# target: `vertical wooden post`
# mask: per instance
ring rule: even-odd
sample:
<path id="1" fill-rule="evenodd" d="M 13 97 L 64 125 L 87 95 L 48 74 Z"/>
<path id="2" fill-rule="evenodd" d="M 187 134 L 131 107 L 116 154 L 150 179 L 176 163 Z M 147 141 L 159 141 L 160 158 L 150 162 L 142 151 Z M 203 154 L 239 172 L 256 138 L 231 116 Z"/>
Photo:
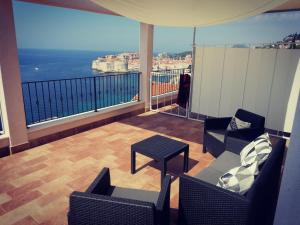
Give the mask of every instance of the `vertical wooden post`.
<path id="1" fill-rule="evenodd" d="M 0 3 L 0 99 L 5 133 L 9 136 L 11 153 L 17 152 L 22 150 L 28 148 L 28 139 L 25 116 L 23 100 L 21 81 L 17 47 L 16 36 L 13 13 L 12 0 L 1 0 Z"/>
<path id="2" fill-rule="evenodd" d="M 151 86 L 150 81 L 150 77 L 152 69 L 153 49 L 153 29 L 154 29 L 153 25 L 146 24 L 141 22 L 140 27 L 140 59 L 140 70 L 142 74 L 141 85 L 141 99 L 145 101 L 145 111 L 148 111 L 150 108 L 150 90 Z"/>

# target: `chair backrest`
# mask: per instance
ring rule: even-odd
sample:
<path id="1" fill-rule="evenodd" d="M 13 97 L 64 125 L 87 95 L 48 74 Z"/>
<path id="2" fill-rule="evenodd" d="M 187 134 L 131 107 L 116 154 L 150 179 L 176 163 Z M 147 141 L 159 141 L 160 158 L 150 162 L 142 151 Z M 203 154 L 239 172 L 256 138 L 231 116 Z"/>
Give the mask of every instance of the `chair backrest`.
<path id="1" fill-rule="evenodd" d="M 70 197 L 70 207 L 68 217 L 68 225 L 94 225 L 99 224 L 122 225 L 155 225 L 156 221 L 155 214 L 155 207 L 153 203 L 150 203 L 133 200 L 117 198 L 113 197 L 95 194 L 80 192 L 73 192 Z"/>
<path id="2" fill-rule="evenodd" d="M 250 224 L 260 225 L 261 224 L 265 225 L 269 225 L 273 224 L 273 220 L 279 191 L 281 174 L 282 167 L 285 149 L 285 139 L 280 138 L 276 144 L 273 148 L 268 158 L 262 167 L 259 174 L 256 179 L 251 188 L 248 192 L 246 196 L 251 202 L 251 218 L 252 220 Z"/>
<path id="3" fill-rule="evenodd" d="M 251 128 L 259 128 L 264 129 L 265 122 L 265 118 L 264 117 L 254 113 L 247 111 L 243 109 L 238 109 L 235 115 L 238 118 L 244 121 L 251 123 Z"/>

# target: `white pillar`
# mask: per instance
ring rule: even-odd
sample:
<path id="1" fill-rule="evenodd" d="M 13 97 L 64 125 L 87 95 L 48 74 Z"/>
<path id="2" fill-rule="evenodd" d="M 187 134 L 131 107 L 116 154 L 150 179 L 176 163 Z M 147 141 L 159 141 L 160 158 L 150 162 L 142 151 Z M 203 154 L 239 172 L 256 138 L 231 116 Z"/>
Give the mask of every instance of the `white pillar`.
<path id="1" fill-rule="evenodd" d="M 274 222 L 274 225 L 292 225 L 299 224 L 300 204 L 300 200 L 299 196 L 300 190 L 300 177 L 299 173 L 300 167 L 300 160 L 299 162 L 300 154 L 300 94 L 298 98 L 298 103 L 296 107 L 296 111 L 292 128 L 292 131 L 286 157 L 284 169 L 281 181 L 280 191 L 277 206 Z"/>
<path id="2" fill-rule="evenodd" d="M 28 140 L 23 101 L 21 82 L 18 58 L 17 44 L 13 13 L 12 0 L 1 0 L 0 3 L 0 97 L 5 133 L 9 135 L 10 145 L 11 152 L 16 152 L 24 149 L 28 147 Z"/>
<path id="3" fill-rule="evenodd" d="M 153 48 L 153 25 L 146 24 L 144 23 L 140 23 L 140 55 L 139 53 L 140 61 L 140 70 L 142 74 L 141 85 L 141 99 L 145 101 L 145 110 L 148 111 L 150 107 L 150 74 L 152 70 Z"/>

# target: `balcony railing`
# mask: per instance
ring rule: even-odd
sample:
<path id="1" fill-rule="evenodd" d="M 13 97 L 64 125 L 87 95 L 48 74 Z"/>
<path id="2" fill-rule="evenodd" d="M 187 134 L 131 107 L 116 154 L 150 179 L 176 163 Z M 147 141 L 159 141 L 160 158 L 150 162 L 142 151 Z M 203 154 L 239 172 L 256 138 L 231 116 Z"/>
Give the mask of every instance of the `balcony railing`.
<path id="1" fill-rule="evenodd" d="M 0 134 L 1 136 L 4 132 L 3 125 L 3 120 L 2 122 L 3 117 L 2 116 L 2 111 L 0 106 Z"/>
<path id="2" fill-rule="evenodd" d="M 184 69 L 173 69 L 169 70 L 152 71 L 151 76 L 151 90 L 152 96 L 157 96 L 167 94 L 178 91 L 179 86 L 180 74 L 184 73 Z"/>
<path id="3" fill-rule="evenodd" d="M 116 74 L 90 77 L 69 79 L 25 82 L 22 83 L 23 95 L 27 126 L 34 124 L 65 117 L 91 111 L 95 111 L 112 106 L 135 101 L 139 101 L 140 97 L 140 72 L 127 72 L 129 73 Z"/>

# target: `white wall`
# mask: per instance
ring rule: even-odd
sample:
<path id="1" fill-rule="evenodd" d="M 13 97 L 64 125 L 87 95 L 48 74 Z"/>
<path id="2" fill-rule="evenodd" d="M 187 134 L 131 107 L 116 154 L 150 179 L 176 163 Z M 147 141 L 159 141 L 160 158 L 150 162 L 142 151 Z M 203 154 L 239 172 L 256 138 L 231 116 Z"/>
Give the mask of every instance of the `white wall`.
<path id="1" fill-rule="evenodd" d="M 289 99 L 287 103 L 287 108 L 284 125 L 284 130 L 292 130 L 293 122 L 295 114 L 296 109 L 297 99 L 299 99 L 300 81 L 300 60 L 299 58 L 297 69 L 294 78 L 293 77 L 292 87 L 289 93 Z"/>
<path id="2" fill-rule="evenodd" d="M 280 190 L 277 206 L 275 218 L 274 225 L 294 225 L 299 224 L 300 204 L 299 191 L 300 193 L 300 178 L 299 174 L 300 162 L 299 160 L 300 156 L 300 103 L 300 99 L 299 97 L 297 109 L 295 115 L 295 121 L 292 130 L 292 132 L 288 149 L 283 172 Z M 297 105 L 297 99 L 295 99 L 295 105 Z"/>
<path id="3" fill-rule="evenodd" d="M 195 68 L 191 111 L 205 115 L 218 117 L 223 116 L 232 116 L 238 108 L 243 108 L 266 117 L 266 127 L 271 129 L 289 132 L 291 131 L 291 125 L 287 125 L 286 118 L 288 116 L 288 121 L 293 121 L 295 104 L 288 104 L 291 99 L 297 99 L 299 91 L 299 85 L 295 85 L 295 82 L 299 81 L 295 75 L 300 56 L 300 50 L 274 49 L 225 48 L 203 48 L 197 47 L 195 57 Z"/>

